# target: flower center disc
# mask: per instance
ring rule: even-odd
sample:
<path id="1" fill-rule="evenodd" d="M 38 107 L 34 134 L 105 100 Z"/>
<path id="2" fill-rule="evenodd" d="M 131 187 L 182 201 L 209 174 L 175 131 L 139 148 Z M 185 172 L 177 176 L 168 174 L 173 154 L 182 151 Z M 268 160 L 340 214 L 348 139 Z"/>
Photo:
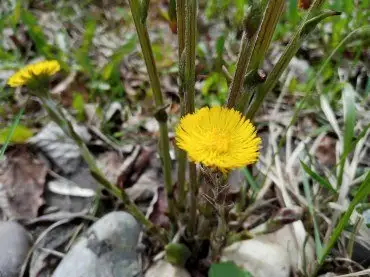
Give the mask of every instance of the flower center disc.
<path id="1" fill-rule="evenodd" d="M 225 134 L 219 130 L 215 129 L 214 129 L 208 134 L 209 142 L 209 146 L 210 150 L 218 154 L 222 154 L 227 152 L 229 149 L 229 136 Z"/>

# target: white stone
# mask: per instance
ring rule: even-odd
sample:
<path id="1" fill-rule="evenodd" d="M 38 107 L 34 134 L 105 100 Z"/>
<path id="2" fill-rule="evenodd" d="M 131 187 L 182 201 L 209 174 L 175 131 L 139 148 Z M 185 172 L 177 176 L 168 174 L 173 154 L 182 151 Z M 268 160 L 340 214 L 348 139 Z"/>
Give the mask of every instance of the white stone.
<path id="1" fill-rule="evenodd" d="M 222 257 L 222 261 L 232 261 L 243 268 L 247 270 L 255 277 L 290 277 L 290 270 L 297 271 L 300 263 L 298 260 L 301 256 L 298 252 L 294 236 L 292 237 L 289 225 L 287 225 L 275 233 L 258 236 L 253 239 L 237 242 L 224 249 Z M 312 246 L 310 243 L 307 243 L 306 250 L 307 261 L 312 261 L 314 257 Z"/>
<path id="2" fill-rule="evenodd" d="M 145 275 L 145 277 L 191 277 L 191 275 L 183 268 L 176 266 L 172 265 L 172 264 L 165 261 L 161 260 L 150 267 L 147 271 Z"/>

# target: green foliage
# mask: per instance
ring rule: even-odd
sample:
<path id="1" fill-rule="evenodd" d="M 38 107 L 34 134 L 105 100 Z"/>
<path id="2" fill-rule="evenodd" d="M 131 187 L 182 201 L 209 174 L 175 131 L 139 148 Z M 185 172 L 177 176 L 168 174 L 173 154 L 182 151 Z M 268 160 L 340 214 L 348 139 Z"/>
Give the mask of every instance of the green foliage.
<path id="1" fill-rule="evenodd" d="M 216 264 L 212 264 L 208 274 L 208 277 L 223 277 L 227 276 L 238 277 L 253 277 L 250 273 L 242 269 L 233 263 L 231 262 L 223 262 Z"/>
<path id="2" fill-rule="evenodd" d="M 228 90 L 228 86 L 226 78 L 222 74 L 217 72 L 212 72 L 206 79 L 203 84 L 201 91 L 203 95 L 205 98 L 206 103 L 207 103 L 212 106 L 213 105 L 221 105 L 226 99 Z"/>
<path id="3" fill-rule="evenodd" d="M 2 147 L 0 151 L 0 159 L 2 158 L 7 148 L 7 147 L 12 140 L 12 138 L 18 125 L 19 125 L 20 118 L 21 118 L 24 112 L 24 111 L 23 107 L 16 116 L 13 123 L 12 124 L 8 130 L 4 132 L 5 137 L 3 143 Z M 27 136 L 27 133 L 26 136 L 22 135 L 23 138 Z M 24 132 L 22 133 L 26 133 L 28 132 Z"/>
<path id="4" fill-rule="evenodd" d="M 76 111 L 76 118 L 78 121 L 83 122 L 85 119 L 85 111 L 84 106 L 85 108 L 85 102 L 83 98 L 82 94 L 76 92 L 74 93 L 73 94 L 72 108 Z"/>
<path id="5" fill-rule="evenodd" d="M 345 227 L 348 225 L 350 218 L 356 206 L 365 198 L 370 194 L 370 172 L 368 172 L 367 176 L 360 186 L 355 196 L 351 202 L 348 208 L 341 218 L 336 226 L 333 231 L 329 241 L 324 247 L 324 248 L 318 258 L 318 262 L 321 266 L 325 260 L 325 259 L 335 245 Z"/>
<path id="6" fill-rule="evenodd" d="M 12 125 L 12 126 L 4 128 L 5 129 L 0 130 L 0 144 L 4 144 L 8 142 L 11 143 L 22 143 L 26 142 L 29 138 L 33 136 L 33 131 L 32 131 L 28 128 L 26 126 L 20 125 Z M 9 140 L 7 139 L 10 138 Z"/>
<path id="7" fill-rule="evenodd" d="M 16 9 L 16 19 L 19 13 L 20 18 L 25 26 L 28 28 L 28 33 L 35 45 L 38 52 L 42 55 L 48 59 L 58 60 L 58 61 L 65 70 L 68 70 L 68 66 L 64 63 L 63 58 L 63 52 L 58 48 L 49 44 L 41 28 L 37 23 L 37 19 L 32 13 L 27 10 L 23 8 L 19 7 L 19 10 Z"/>
<path id="8" fill-rule="evenodd" d="M 340 82 L 337 73 L 337 65 L 344 51 L 354 53 L 355 58 L 350 62 L 357 62 L 370 33 L 370 28 L 361 26 L 367 24 L 369 13 L 366 9 L 370 4 L 370 0 L 365 0 L 357 4 L 353 1 L 329 1 L 324 7 L 332 9 L 320 12 L 318 6 L 306 12 L 297 8 L 297 0 L 279 1 L 213 0 L 205 1 L 206 24 L 213 22 L 222 25 L 219 37 L 214 41 L 209 42 L 209 37 L 196 45 L 195 20 L 191 21 L 195 10 L 195 0 L 190 2 L 194 9 L 192 13 L 187 10 L 187 25 L 193 35 L 187 37 L 186 60 L 187 75 L 185 80 L 186 92 L 195 91 L 193 76 L 206 76 L 201 87 L 201 99 L 209 105 L 223 105 L 227 98 L 231 79 L 222 70 L 223 65 L 232 73 L 236 72 L 235 65 L 237 46 L 235 34 L 242 29 L 242 22 L 251 3 L 258 3 L 252 10 L 258 12 L 253 15 L 256 40 L 248 38 L 245 42 L 244 68 L 239 77 L 242 90 L 254 95 L 247 116 L 253 118 L 258 111 L 266 95 L 273 90 L 293 57 L 298 53 L 303 41 L 308 40 L 307 46 L 313 42 L 328 57 L 321 65 L 313 61 L 310 65 L 312 74 L 309 81 L 302 84 L 295 79 L 289 84 L 290 92 L 302 91 L 308 95 L 317 87 L 323 85 L 322 98 L 334 110 L 343 107 L 343 115 L 344 127 L 337 132 L 342 140 L 342 150 L 337 177 L 339 189 L 344 174 L 346 160 L 360 139 L 365 136 L 366 128 L 355 138 L 356 112 L 355 102 L 357 95 L 353 88 L 345 82 Z M 0 68 L 16 68 L 34 55 L 57 60 L 63 64 L 64 71 L 70 68 L 62 61 L 66 61 L 79 71 L 78 82 L 82 80 L 87 88 L 89 97 L 111 102 L 118 99 L 123 103 L 124 89 L 120 65 L 125 56 L 138 49 L 138 37 L 141 44 L 142 56 L 146 62 L 151 87 L 146 89 L 154 94 L 158 110 L 167 103 L 162 95 L 159 77 L 170 73 L 172 78 L 178 73 L 176 61 L 167 53 L 173 50 L 172 45 L 151 42 L 147 28 L 149 1 L 130 1 L 132 13 L 121 7 L 118 11 L 126 25 L 132 24 L 131 15 L 133 15 L 138 36 L 129 34 L 123 44 L 117 48 L 102 67 L 97 67 L 94 58 L 93 42 L 99 27 L 99 17 L 89 15 L 84 22 L 83 38 L 80 47 L 74 51 L 69 51 L 66 34 L 61 33 L 62 39 L 54 45 L 50 45 L 34 14 L 21 5 L 22 1 L 18 0 L 11 13 L 0 19 L 0 31 L 10 25 L 16 32 L 19 22 L 24 24 L 35 48 L 24 56 L 20 48 L 10 51 L 0 48 L 0 58 L 6 60 Z M 359 203 L 363 202 L 370 189 L 370 172 L 360 187 L 353 190 L 354 197 L 349 207 L 335 228 L 328 243 L 321 242 L 320 226 L 316 216 L 315 199 L 308 177 L 323 188 L 325 193 L 332 193 L 334 197 L 338 197 L 338 191 L 327 178 L 317 173 L 311 163 L 300 162 L 305 173 L 303 177 L 303 188 L 312 222 L 319 264 L 323 263 L 349 222 L 350 215 Z M 124 194 L 100 175 L 87 148 L 81 142 L 83 153 L 97 179 L 124 203 L 148 230 L 154 231 L 165 245 L 171 237 L 163 230 L 156 229 Z M 264 82 L 243 82 L 245 76 L 256 72 L 262 65 L 268 52 L 272 50 L 271 41 L 277 39 L 284 45 L 289 41 L 281 56 Z M 0 131 L 1 157 L 9 143 L 22 143 L 32 135 L 32 131 L 19 123 L 23 110 L 17 116 L 11 126 Z M 172 197 L 172 183 L 167 123 L 160 121 L 160 152 L 164 168 L 166 188 L 166 195 Z M 244 271 L 231 262 L 212 264 L 209 277 L 252 277 L 250 273 Z M 168 244 L 165 249 L 167 260 L 174 264 L 183 266 L 193 250 L 182 244 Z M 259 183 L 246 167 L 243 171 L 251 192 L 246 189 L 241 192 L 244 200 L 239 205 L 236 212 L 242 212 L 248 200 L 252 202 L 260 188 Z M 74 93 L 72 105 L 78 121 L 85 121 L 85 102 L 81 93 Z M 190 179 L 188 190 L 191 200 L 182 207 L 189 211 L 196 211 L 191 215 L 198 215 L 196 199 L 196 178 Z M 316 105 L 318 97 L 311 97 L 310 104 L 305 97 L 300 103 L 296 111 L 311 105 Z M 54 115 L 70 136 L 77 136 L 64 120 Z M 170 0 L 169 16 L 173 24 L 175 19 L 175 1 Z M 314 138 L 319 132 L 328 131 L 331 127 L 327 122 L 311 134 Z M 197 47 L 200 72 L 195 73 L 195 56 L 192 50 Z M 286 1 L 288 6 L 279 25 L 280 14 Z M 191 104 L 189 112 L 194 108 L 194 98 L 187 97 L 186 102 Z M 169 200 L 170 207 L 169 212 L 171 218 L 176 210 L 171 208 L 173 198 Z M 370 79 L 364 92 L 370 93 Z M 342 16 L 328 19 L 334 15 L 338 15 L 337 11 L 342 12 Z M 294 114 L 290 126 L 299 117 Z M 46 106 L 53 115 L 53 106 Z M 178 222 L 172 222 L 172 228 L 176 228 Z M 187 226 L 196 225 L 195 220 Z M 325 25 L 320 23 L 326 18 Z M 336 120 L 334 111 L 331 116 Z M 3 94 L 0 100 L 6 99 Z M 338 101 L 342 95 L 342 103 Z M 108 125 L 102 128 L 110 129 Z"/>
<path id="9" fill-rule="evenodd" d="M 211 20 L 212 19 L 223 19 L 227 18 L 235 26 L 239 26 L 242 22 L 243 18 L 245 14 L 245 6 L 247 2 L 246 0 L 207 0 L 206 3 L 205 14 L 207 19 Z"/>
<path id="10" fill-rule="evenodd" d="M 301 165 L 305 172 L 315 180 L 319 184 L 326 189 L 333 192 L 337 194 L 337 191 L 331 184 L 327 179 L 321 176 L 312 170 L 311 169 L 311 168 L 302 161 L 300 161 L 301 163 Z"/>
<path id="11" fill-rule="evenodd" d="M 170 263 L 177 266 L 181 266 L 183 267 L 188 259 L 191 255 L 191 251 L 188 248 L 188 247 L 183 244 L 177 243 L 171 243 L 167 245 L 166 245 L 165 249 L 166 255 L 166 260 Z"/>
<path id="12" fill-rule="evenodd" d="M 343 91 L 343 102 L 344 124 L 344 130 L 343 151 L 344 153 L 348 152 L 351 146 L 352 142 L 355 132 L 356 114 L 355 103 L 355 92 L 352 86 L 348 84 L 346 84 Z"/>
<path id="13" fill-rule="evenodd" d="M 92 44 L 92 43 L 96 29 L 96 20 L 92 17 L 87 20 L 85 27 L 85 32 L 84 34 L 82 43 L 80 47 L 75 53 L 75 58 L 79 66 L 87 73 L 90 78 L 94 78 L 95 74 L 96 74 L 94 68 L 94 67 L 89 56 L 89 50 Z"/>
<path id="14" fill-rule="evenodd" d="M 44 34 L 42 30 L 38 24 L 37 25 L 37 20 L 30 12 L 25 9 L 21 9 L 20 15 L 23 22 L 28 28 L 28 32 L 36 47 L 39 52 L 43 55 L 49 58 L 53 58 L 51 46 L 48 43 Z"/>
<path id="15" fill-rule="evenodd" d="M 309 212 L 311 216 L 313 222 L 314 230 L 315 245 L 316 255 L 320 254 L 322 250 L 322 243 L 320 237 L 320 232 L 316 216 L 314 209 L 313 196 L 312 198 L 311 188 L 308 182 L 307 176 L 303 175 L 303 185 L 305 196 L 306 200 L 307 198 Z"/>

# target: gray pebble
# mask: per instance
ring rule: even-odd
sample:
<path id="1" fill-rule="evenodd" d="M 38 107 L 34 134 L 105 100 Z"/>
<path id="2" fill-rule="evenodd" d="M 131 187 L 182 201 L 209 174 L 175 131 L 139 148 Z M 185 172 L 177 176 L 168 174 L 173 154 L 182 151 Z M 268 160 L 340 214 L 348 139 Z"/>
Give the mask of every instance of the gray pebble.
<path id="1" fill-rule="evenodd" d="M 0 277 L 18 277 L 21 267 L 26 257 L 28 252 L 31 245 L 31 241 L 30 236 L 24 228 L 16 222 L 8 221 L 6 222 L 0 222 Z"/>
<path id="2" fill-rule="evenodd" d="M 65 256 L 51 277 L 137 277 L 141 276 L 141 267 L 137 250 L 137 246 L 139 235 L 141 230 L 140 226 L 134 218 L 129 214 L 125 212 L 113 212 L 104 216 L 90 227 L 86 233 Z"/>

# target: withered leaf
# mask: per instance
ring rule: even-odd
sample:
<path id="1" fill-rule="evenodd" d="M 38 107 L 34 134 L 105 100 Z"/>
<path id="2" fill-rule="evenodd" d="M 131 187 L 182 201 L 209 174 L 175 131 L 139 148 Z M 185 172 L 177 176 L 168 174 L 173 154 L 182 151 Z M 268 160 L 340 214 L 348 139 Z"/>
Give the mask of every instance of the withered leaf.
<path id="1" fill-rule="evenodd" d="M 9 219 L 20 218 L 33 218 L 37 216 L 38 210 L 43 203 L 44 202 L 42 196 L 44 189 L 45 179 L 47 172 L 47 168 L 44 163 L 32 155 L 27 146 L 22 145 L 10 150 L 6 155 L 4 160 L 0 162 L 0 208 L 4 216 Z"/>

